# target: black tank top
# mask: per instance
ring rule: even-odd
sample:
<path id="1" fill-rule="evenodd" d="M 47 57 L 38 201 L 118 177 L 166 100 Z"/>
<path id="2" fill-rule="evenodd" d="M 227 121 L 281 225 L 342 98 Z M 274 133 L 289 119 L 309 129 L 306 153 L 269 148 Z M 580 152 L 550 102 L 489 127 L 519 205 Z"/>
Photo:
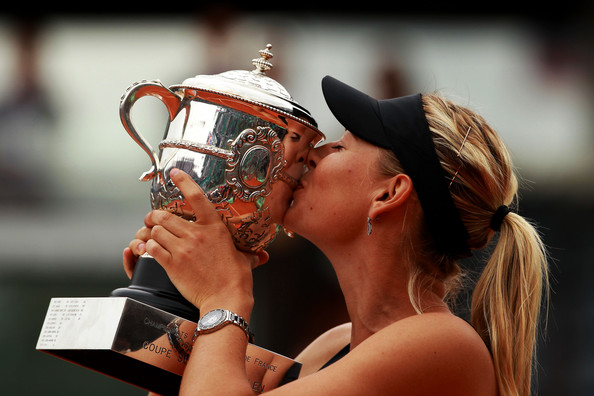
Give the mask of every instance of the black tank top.
<path id="1" fill-rule="evenodd" d="M 320 368 L 320 370 L 325 368 L 334 363 L 346 355 L 350 350 L 350 344 L 348 344 L 343 348 L 326 363 Z"/>

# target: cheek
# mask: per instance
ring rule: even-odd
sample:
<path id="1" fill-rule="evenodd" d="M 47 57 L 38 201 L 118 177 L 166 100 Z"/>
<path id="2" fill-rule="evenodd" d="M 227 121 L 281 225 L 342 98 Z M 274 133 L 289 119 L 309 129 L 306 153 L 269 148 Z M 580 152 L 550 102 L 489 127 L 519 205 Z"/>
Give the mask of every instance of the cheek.
<path id="1" fill-rule="evenodd" d="M 308 191 L 307 197 L 301 200 L 295 198 L 296 206 L 302 219 L 316 225 L 316 227 L 324 228 L 327 226 L 334 227 L 341 222 L 342 217 L 349 212 L 350 200 L 347 190 L 343 188 L 344 186 L 337 182 L 333 183 L 329 183 L 323 188 Z"/>
<path id="2" fill-rule="evenodd" d="M 295 201 L 293 207 L 289 211 L 284 221 L 287 226 L 289 221 L 294 222 L 316 224 L 316 228 L 320 227 L 324 227 L 324 223 L 331 223 L 334 225 L 340 221 L 342 216 L 349 212 L 354 186 L 361 182 L 353 180 L 356 173 L 353 167 L 345 167 L 344 164 L 333 164 L 328 161 L 318 166 L 315 170 L 315 175 L 309 180 L 305 189 L 296 193 L 294 199 Z"/>

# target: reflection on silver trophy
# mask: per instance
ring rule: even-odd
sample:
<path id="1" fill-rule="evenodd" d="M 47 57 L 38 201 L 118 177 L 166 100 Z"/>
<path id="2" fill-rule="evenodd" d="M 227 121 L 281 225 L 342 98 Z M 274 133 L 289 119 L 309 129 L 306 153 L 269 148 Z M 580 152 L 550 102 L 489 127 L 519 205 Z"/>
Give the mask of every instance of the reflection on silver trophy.
<path id="1" fill-rule="evenodd" d="M 143 81 L 132 86 L 123 97 L 120 110 L 122 122 L 126 130 L 148 155 L 152 163 L 151 169 L 142 175 L 141 180 L 152 181 L 151 200 L 153 209 L 168 209 L 184 217 L 192 217 L 184 211 L 183 197 L 168 178 L 171 168 L 179 168 L 190 174 L 217 207 L 230 230 L 238 248 L 248 251 L 255 251 L 266 247 L 275 237 L 289 198 L 303 167 L 302 161 L 310 144 L 323 139 L 308 111 L 295 102 L 283 87 L 264 73 L 273 66 L 268 60 L 272 55 L 269 48 L 260 51 L 261 58 L 252 60 L 257 69 L 251 72 L 237 70 L 215 75 L 198 75 L 168 89 L 158 82 Z M 130 118 L 131 107 L 143 96 L 152 96 L 161 100 L 167 108 L 170 119 L 164 139 L 159 145 L 160 155 L 156 153 L 140 132 L 136 130 Z"/>
<path id="2" fill-rule="evenodd" d="M 265 74 L 272 68 L 270 44 L 252 62 L 255 67 L 252 71 L 234 70 L 214 75 L 198 75 L 168 88 L 157 81 L 142 81 L 129 88 L 121 98 L 120 115 L 125 130 L 148 155 L 152 166 L 139 180 L 151 182 L 150 199 L 152 208 L 168 210 L 190 221 L 194 218 L 182 195 L 169 178 L 170 169 L 177 168 L 187 172 L 203 190 L 214 205 L 228 228 L 238 249 L 253 252 L 263 249 L 273 242 L 282 227 L 283 216 L 291 201 L 292 192 L 303 170 L 303 164 L 309 147 L 324 139 L 309 112 L 294 101 L 284 87 Z M 52 299 L 36 348 L 161 394 L 176 394 L 190 348 L 191 335 L 200 313 L 179 294 L 161 267 L 152 257 L 146 255 L 139 258 L 130 285 L 113 291 L 110 297 Z M 259 393 L 296 377 L 300 364 L 249 343 L 246 365 L 255 392 Z M 158 154 L 131 121 L 131 111 L 136 101 L 147 96 L 155 97 L 164 103 L 169 118 L 164 137 L 158 146 Z"/>

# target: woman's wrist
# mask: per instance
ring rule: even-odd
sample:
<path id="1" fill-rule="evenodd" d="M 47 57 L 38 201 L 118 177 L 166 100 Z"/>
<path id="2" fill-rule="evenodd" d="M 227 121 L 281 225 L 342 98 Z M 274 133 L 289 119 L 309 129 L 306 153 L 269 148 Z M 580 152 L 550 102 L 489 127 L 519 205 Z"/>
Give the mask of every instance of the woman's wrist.
<path id="1" fill-rule="evenodd" d="M 250 266 L 246 265 L 238 265 L 231 272 L 232 276 L 227 276 L 223 278 L 219 278 L 217 285 L 213 284 L 210 292 L 202 294 L 194 304 L 200 310 L 202 315 L 214 309 L 226 309 L 235 313 L 243 317 L 248 320 L 251 314 L 254 304 L 252 271 Z"/>
<path id="2" fill-rule="evenodd" d="M 250 294 L 243 294 L 233 295 L 234 293 L 225 295 L 214 296 L 202 302 L 199 306 L 201 316 L 215 309 L 223 309 L 228 310 L 236 314 L 245 319 L 248 323 L 251 315 L 254 303 L 254 297 Z"/>

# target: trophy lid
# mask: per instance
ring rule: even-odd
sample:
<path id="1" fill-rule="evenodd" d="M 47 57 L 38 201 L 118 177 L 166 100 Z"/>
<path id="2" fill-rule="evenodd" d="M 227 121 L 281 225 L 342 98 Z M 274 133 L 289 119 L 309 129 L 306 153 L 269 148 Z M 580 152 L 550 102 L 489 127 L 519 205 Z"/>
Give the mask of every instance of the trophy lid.
<path id="1" fill-rule="evenodd" d="M 324 135 L 317 127 L 317 123 L 308 110 L 297 103 L 280 83 L 266 75 L 266 71 L 272 69 L 273 65 L 268 61 L 274 55 L 270 52 L 271 44 L 267 44 L 265 49 L 259 51 L 260 57 L 252 60 L 255 69 L 251 71 L 243 70 L 234 70 L 212 75 L 198 75 L 184 80 L 182 84 L 170 86 L 171 90 L 187 89 L 200 91 L 239 100 L 250 105 L 254 105 L 267 111 L 272 111 L 279 118 L 283 120 L 287 118 L 292 119 L 311 129 L 319 135 L 320 139 L 324 139 Z"/>

